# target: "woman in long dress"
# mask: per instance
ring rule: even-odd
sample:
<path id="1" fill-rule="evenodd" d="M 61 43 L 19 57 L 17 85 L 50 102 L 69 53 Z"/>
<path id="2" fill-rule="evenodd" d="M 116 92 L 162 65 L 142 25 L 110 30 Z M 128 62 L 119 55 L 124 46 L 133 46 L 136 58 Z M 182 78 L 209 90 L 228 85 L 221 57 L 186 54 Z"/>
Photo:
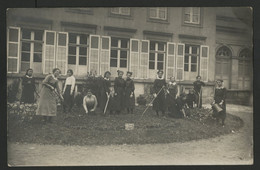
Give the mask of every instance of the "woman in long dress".
<path id="1" fill-rule="evenodd" d="M 26 103 L 30 104 L 35 102 L 35 98 L 34 93 L 36 93 L 38 95 L 36 91 L 35 80 L 35 78 L 33 76 L 33 71 L 30 67 L 29 70 L 28 68 L 25 75 L 22 79 L 22 83 L 23 87 L 22 92 L 21 101 L 22 103 Z"/>
<path id="2" fill-rule="evenodd" d="M 167 90 L 168 93 L 166 97 L 167 104 L 168 108 L 169 113 L 170 111 L 169 115 L 175 115 L 176 110 L 175 106 L 176 108 L 176 96 L 178 92 L 178 89 L 177 84 L 175 80 L 175 77 L 171 77 L 169 83 L 167 83 L 167 88 L 168 92 Z"/>
<path id="3" fill-rule="evenodd" d="M 111 83 L 110 79 L 111 73 L 108 71 L 107 70 L 104 74 L 104 77 L 102 81 L 101 80 L 100 93 L 100 99 L 99 106 L 102 111 L 103 113 L 108 99 L 108 97 L 110 94 Z"/>
<path id="4" fill-rule="evenodd" d="M 158 117 L 159 115 L 159 111 L 161 111 L 163 116 L 165 116 L 166 107 L 167 107 L 166 103 L 166 99 L 164 89 L 166 85 L 166 82 L 164 78 L 163 77 L 163 71 L 161 70 L 157 72 L 157 77 L 154 82 L 153 89 L 153 95 L 155 98 L 154 102 L 153 103 L 153 110 L 155 110 Z"/>
<path id="5" fill-rule="evenodd" d="M 122 73 L 124 72 L 119 70 L 117 71 L 118 73 L 118 77 L 115 78 L 114 86 L 115 94 L 116 105 L 115 108 L 117 114 L 120 114 L 121 111 L 124 110 L 125 106 L 125 91 L 126 83 L 124 79 L 122 77 L 124 73 Z"/>
<path id="6" fill-rule="evenodd" d="M 135 105 L 135 96 L 134 91 L 135 89 L 134 82 L 131 78 L 132 74 L 133 73 L 128 71 L 127 74 L 126 82 L 125 95 L 125 104 L 128 114 L 130 111 L 132 115 L 133 113 L 133 112 Z"/>
<path id="7" fill-rule="evenodd" d="M 73 98 L 74 99 L 75 82 L 75 77 L 73 75 L 73 70 L 69 69 L 67 72 L 68 77 L 66 79 L 63 91 L 64 102 L 63 103 L 63 112 L 66 113 L 66 108 L 68 108 L 68 113 L 69 111 L 70 113 L 73 106 L 74 102 Z"/>
<path id="8" fill-rule="evenodd" d="M 36 115 L 38 115 L 43 116 L 43 120 L 46 122 L 51 122 L 52 118 L 52 117 L 56 116 L 57 112 L 57 99 L 56 101 L 57 95 L 61 98 L 62 101 L 63 99 L 63 95 L 62 97 L 60 89 L 58 85 L 58 81 L 57 77 L 59 76 L 60 72 L 61 71 L 57 68 L 55 68 L 54 70 L 53 68 L 53 73 L 49 75 L 47 75 L 43 81 L 42 85 L 43 85 L 40 93 L 40 97 L 38 107 L 36 111 Z M 56 93 L 55 91 L 56 89 Z"/>
<path id="9" fill-rule="evenodd" d="M 220 118 L 221 119 L 221 123 L 223 127 L 224 126 L 224 122 L 226 117 L 226 100 L 225 102 L 226 96 L 226 89 L 223 85 L 223 80 L 219 79 L 215 82 L 217 83 L 217 88 L 216 86 L 215 91 L 214 100 L 212 104 L 218 104 L 223 110 L 219 112 L 217 112 L 214 108 L 213 111 L 213 116 L 216 117 L 218 123 Z"/>

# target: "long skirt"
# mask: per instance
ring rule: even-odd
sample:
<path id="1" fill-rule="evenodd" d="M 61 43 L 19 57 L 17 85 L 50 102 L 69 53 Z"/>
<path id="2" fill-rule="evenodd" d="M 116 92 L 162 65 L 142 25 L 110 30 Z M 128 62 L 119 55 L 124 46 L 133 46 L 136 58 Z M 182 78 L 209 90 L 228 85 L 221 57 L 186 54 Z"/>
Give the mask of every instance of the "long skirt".
<path id="1" fill-rule="evenodd" d="M 155 99 L 153 103 L 153 110 L 165 112 L 167 107 L 166 98 L 163 92 L 160 92 L 156 98 Z"/>
<path id="2" fill-rule="evenodd" d="M 125 109 L 125 96 L 124 92 L 125 93 L 123 88 L 119 87 L 121 88 L 118 88 L 118 91 L 116 96 L 115 97 L 116 102 L 115 109 L 115 110 L 120 112 L 121 111 Z"/>
<path id="3" fill-rule="evenodd" d="M 66 85 L 65 91 L 63 96 L 64 98 L 63 108 L 66 109 L 68 107 L 70 111 L 72 107 L 73 107 L 74 103 L 74 90 L 72 95 L 70 95 L 71 88 L 71 85 Z"/>
<path id="4" fill-rule="evenodd" d="M 34 103 L 35 101 L 33 86 L 27 85 L 26 87 L 25 85 L 22 91 L 21 102 L 28 103 Z"/>
<path id="5" fill-rule="evenodd" d="M 125 98 L 125 107 L 129 109 L 134 109 L 135 105 L 135 96 L 134 93 L 132 97 L 130 97 L 131 93 L 130 91 L 126 91 Z"/>
<path id="6" fill-rule="evenodd" d="M 56 101 L 57 97 L 52 90 L 47 87 L 43 85 L 42 89 L 41 89 L 39 101 L 37 110 L 36 111 L 36 115 L 47 116 L 56 116 L 57 112 L 57 105 Z"/>

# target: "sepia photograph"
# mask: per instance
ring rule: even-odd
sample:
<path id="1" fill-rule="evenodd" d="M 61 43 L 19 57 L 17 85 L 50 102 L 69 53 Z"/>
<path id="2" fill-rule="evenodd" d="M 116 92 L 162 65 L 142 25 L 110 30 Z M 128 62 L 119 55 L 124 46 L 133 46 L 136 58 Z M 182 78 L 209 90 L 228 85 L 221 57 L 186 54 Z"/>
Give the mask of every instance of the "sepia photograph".
<path id="1" fill-rule="evenodd" d="M 93 7 L 85 8 L 71 7 L 69 8 L 10 8 L 6 9 L 7 93 L 7 159 L 9 167 L 34 166 L 83 166 L 168 165 L 254 165 L 253 120 L 253 7 Z"/>

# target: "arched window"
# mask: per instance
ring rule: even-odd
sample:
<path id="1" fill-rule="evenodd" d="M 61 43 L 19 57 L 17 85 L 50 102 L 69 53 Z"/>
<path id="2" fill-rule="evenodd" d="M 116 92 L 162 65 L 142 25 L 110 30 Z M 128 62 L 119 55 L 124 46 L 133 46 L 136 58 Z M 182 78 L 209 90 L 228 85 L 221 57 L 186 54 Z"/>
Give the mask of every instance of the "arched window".
<path id="1" fill-rule="evenodd" d="M 238 69 L 238 88 L 244 90 L 249 90 L 251 87 L 252 69 L 252 65 L 251 58 L 252 60 L 252 55 L 249 49 L 248 50 L 247 48 L 240 51 L 238 58 L 239 62 Z"/>
<path id="2" fill-rule="evenodd" d="M 219 48 L 216 53 L 216 62 L 215 75 L 215 79 L 223 79 L 225 87 L 228 88 L 230 88 L 231 66 L 231 61 L 232 53 L 230 49 L 226 46 L 223 46 Z"/>

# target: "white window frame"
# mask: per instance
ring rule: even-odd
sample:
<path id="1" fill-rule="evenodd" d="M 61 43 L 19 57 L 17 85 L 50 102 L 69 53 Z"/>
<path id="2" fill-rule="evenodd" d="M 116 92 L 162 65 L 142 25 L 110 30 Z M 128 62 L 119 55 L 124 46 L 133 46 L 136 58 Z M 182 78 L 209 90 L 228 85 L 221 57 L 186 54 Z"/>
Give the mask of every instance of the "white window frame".
<path id="1" fill-rule="evenodd" d="M 21 41 L 20 42 L 21 34 L 21 28 L 19 27 L 9 27 L 7 31 L 7 63 L 9 58 L 12 59 L 17 59 L 17 70 L 16 72 L 10 71 L 7 72 L 9 73 L 19 73 L 20 63 L 20 57 L 21 49 L 20 51 Z M 9 56 L 9 43 L 13 44 L 17 44 L 18 45 L 17 56 L 18 57 Z M 17 42 L 15 42 L 9 41 L 9 33 L 10 29 L 17 29 L 18 31 L 18 35 Z M 8 67 L 8 62 L 7 65 Z M 7 69 L 8 71 L 8 68 Z"/>
<path id="2" fill-rule="evenodd" d="M 43 42 L 44 40 L 43 47 L 43 58 L 42 63 L 43 61 L 43 74 L 48 74 L 45 69 L 45 61 L 50 60 L 48 61 L 53 61 L 53 66 L 55 66 L 56 49 L 56 31 L 46 30 L 44 30 L 44 35 Z M 46 46 L 53 46 L 54 50 L 54 55 L 53 53 L 54 57 L 53 60 L 47 59 L 46 58 Z M 46 37 L 47 32 L 54 33 L 54 44 L 52 45 L 46 44 L 47 40 L 46 41 L 47 35 Z"/>
<path id="3" fill-rule="evenodd" d="M 192 45 L 187 44 L 187 45 L 185 43 L 185 49 L 186 47 L 187 46 L 189 46 L 189 60 L 188 67 L 189 65 L 188 71 L 185 71 L 185 65 L 184 68 L 184 72 L 198 72 L 199 59 L 201 54 L 200 50 L 201 46 Z M 191 64 L 191 59 L 193 54 L 192 53 L 192 47 L 194 47 L 194 46 L 198 49 L 196 50 L 199 51 L 199 54 L 197 54 L 197 60 L 196 67 L 196 71 L 191 71 L 191 66 L 192 64 L 194 65 L 192 62 Z M 185 61 L 186 52 L 184 55 L 184 65 L 186 64 Z"/>
<path id="4" fill-rule="evenodd" d="M 129 68 L 129 57 L 130 51 L 129 53 L 130 49 L 130 38 L 127 43 L 127 48 L 121 48 L 121 38 L 118 38 L 118 42 L 117 40 L 118 46 L 116 47 L 112 47 L 112 42 L 111 45 L 111 51 L 113 50 L 117 50 L 117 67 L 113 67 L 118 69 L 123 68 Z M 120 61 L 121 61 L 120 57 L 120 53 L 121 49 L 125 49 L 121 51 L 127 51 L 127 57 L 126 59 L 122 59 L 125 60 L 127 61 L 126 67 L 120 67 Z M 110 63 L 111 61 L 111 54 L 110 56 Z M 114 37 L 111 37 L 111 41 L 112 39 Z M 111 65 L 110 67 L 112 67 Z"/>
<path id="5" fill-rule="evenodd" d="M 102 64 L 107 64 L 109 69 L 109 70 L 105 70 L 108 71 L 110 71 L 110 61 L 111 57 L 110 58 L 111 50 L 111 37 L 109 36 L 101 36 L 100 39 L 100 64 L 99 68 L 100 66 L 99 71 L 101 75 L 105 72 L 102 72 L 101 65 Z M 108 43 L 108 49 L 103 49 L 102 44 L 102 42 L 104 38 L 107 38 L 108 40 L 109 45 Z M 107 63 L 103 61 L 102 60 L 102 54 L 104 53 L 108 53 L 108 61 Z"/>
<path id="6" fill-rule="evenodd" d="M 149 18 L 151 19 L 166 20 L 167 20 L 168 15 L 167 14 L 167 8 L 165 7 L 158 7 L 154 8 L 149 8 Z M 164 11 L 165 13 L 165 18 L 161 18 L 159 17 L 159 13 L 160 11 Z M 151 10 L 156 10 L 156 16 L 154 17 L 151 16 Z"/>
<path id="7" fill-rule="evenodd" d="M 165 57 L 167 57 L 166 61 L 167 61 L 165 65 L 166 65 L 166 72 L 165 76 L 166 74 L 165 78 L 168 79 L 171 77 L 168 77 L 169 70 L 167 69 L 172 69 L 173 71 L 173 76 L 176 77 L 176 54 L 175 56 L 176 52 L 176 43 L 171 42 L 167 42 L 167 50 L 166 48 L 167 52 L 167 56 Z M 173 62 L 174 62 L 173 66 L 169 66 L 169 57 L 173 57 Z M 169 46 L 172 45 L 173 45 L 173 54 L 170 54 L 169 51 Z"/>
<path id="8" fill-rule="evenodd" d="M 200 7 L 185 7 L 184 10 L 184 23 L 195 24 L 200 24 L 200 22 L 201 12 Z M 198 22 L 193 22 L 193 14 L 194 16 L 193 11 L 194 8 L 198 8 L 199 12 L 198 13 Z M 185 14 L 189 14 L 190 16 L 190 20 L 189 21 L 185 21 Z M 189 9 L 189 13 L 186 13 L 186 10 Z"/>
<path id="9" fill-rule="evenodd" d="M 113 14 L 117 15 L 130 16 L 131 14 L 131 9 L 128 7 L 114 7 L 116 8 L 111 8 L 110 12 Z M 123 10 L 123 8 L 128 9 L 128 13 L 127 14 L 122 12 Z M 112 9 L 118 9 L 118 12 L 117 12 Z"/>
<path id="10" fill-rule="evenodd" d="M 166 50 L 166 44 L 162 42 L 160 42 L 164 44 L 164 51 L 160 51 L 158 50 L 158 46 L 159 42 L 155 42 L 155 50 L 153 50 L 149 49 L 149 56 L 148 69 L 151 70 L 158 70 L 158 54 L 164 54 L 163 61 L 163 70 L 167 69 L 166 68 L 165 66 Z M 154 59 L 155 64 L 154 69 L 150 69 L 149 67 L 150 63 L 150 61 L 154 61 L 152 60 L 150 60 L 150 56 L 151 50 L 155 55 L 155 61 Z M 150 42 L 149 46 L 151 44 L 151 40 Z M 159 62 L 161 62 L 160 60 Z"/>
<path id="11" fill-rule="evenodd" d="M 140 42 L 139 39 L 130 39 L 130 54 L 129 58 L 130 56 L 129 63 L 129 70 L 133 72 L 133 77 L 136 78 L 138 77 L 138 73 L 134 73 L 132 69 L 132 65 L 134 68 L 134 66 L 138 67 L 137 70 L 139 70 L 139 66 L 140 54 L 140 44 L 139 46 Z M 132 54 L 135 55 L 133 54 L 137 54 L 138 58 L 136 65 L 132 64 Z M 132 45 L 133 41 L 137 41 L 137 43 L 138 51 L 133 51 L 132 48 L 133 50 Z"/>

